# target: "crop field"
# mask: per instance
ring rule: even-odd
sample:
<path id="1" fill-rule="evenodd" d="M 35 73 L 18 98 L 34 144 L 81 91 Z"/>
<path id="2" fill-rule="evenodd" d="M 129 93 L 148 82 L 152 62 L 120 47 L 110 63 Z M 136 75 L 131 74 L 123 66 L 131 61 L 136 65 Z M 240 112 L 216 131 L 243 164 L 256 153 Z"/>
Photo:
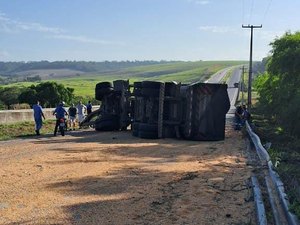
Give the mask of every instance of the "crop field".
<path id="1" fill-rule="evenodd" d="M 140 66 L 108 72 L 98 73 L 76 73 L 72 76 L 65 76 L 65 72 L 61 77 L 57 74 L 54 78 L 43 80 L 44 81 L 54 81 L 62 84 L 67 87 L 74 88 L 75 95 L 80 96 L 93 96 L 96 83 L 104 81 L 111 81 L 119 79 L 129 79 L 131 84 L 132 82 L 145 80 L 164 81 L 175 81 L 185 83 L 190 83 L 199 81 L 203 81 L 209 78 L 211 75 L 224 68 L 239 65 L 246 63 L 243 61 L 198 61 L 196 62 L 170 62 L 163 64 L 144 66 Z M 28 82 L 20 82 L 9 85 L 12 86 L 28 86 L 38 83 Z"/>

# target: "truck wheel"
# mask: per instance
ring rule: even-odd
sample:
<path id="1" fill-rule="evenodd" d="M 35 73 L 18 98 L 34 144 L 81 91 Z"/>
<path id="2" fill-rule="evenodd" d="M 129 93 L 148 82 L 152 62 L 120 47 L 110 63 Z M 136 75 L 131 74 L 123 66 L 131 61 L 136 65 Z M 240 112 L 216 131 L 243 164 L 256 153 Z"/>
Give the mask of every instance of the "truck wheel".
<path id="1" fill-rule="evenodd" d="M 150 124 L 144 123 L 140 123 L 139 126 L 139 130 L 142 131 L 153 132 L 157 132 L 158 130 L 158 125 L 156 124 Z"/>
<path id="2" fill-rule="evenodd" d="M 158 138 L 158 134 L 157 132 L 145 131 L 139 131 L 139 136 L 140 138 L 151 139 L 156 139 Z"/>
<path id="3" fill-rule="evenodd" d="M 140 123 L 136 122 L 132 123 L 132 130 L 139 130 Z"/>
<path id="4" fill-rule="evenodd" d="M 95 123 L 95 130 L 98 131 L 113 131 L 117 129 L 117 128 L 113 122 L 114 121 L 100 121 L 97 123 Z"/>
<path id="5" fill-rule="evenodd" d="M 142 86 L 142 82 L 134 82 L 133 86 L 134 84 L 133 95 L 136 96 L 142 96 L 142 91 L 141 93 Z"/>
<path id="6" fill-rule="evenodd" d="M 133 91 L 133 95 L 136 96 L 142 96 L 142 89 L 134 89 Z"/>
<path id="7" fill-rule="evenodd" d="M 99 88 L 95 90 L 95 98 L 100 101 L 102 100 L 104 96 L 109 94 L 113 92 L 113 88 L 109 87 L 105 88 L 101 88 L 101 89 Z"/>
<path id="8" fill-rule="evenodd" d="M 150 88 L 142 88 L 142 95 L 148 97 L 159 97 L 159 91 L 158 89 Z"/>
<path id="9" fill-rule="evenodd" d="M 162 83 L 161 82 L 151 81 L 142 81 L 142 87 L 144 88 L 155 89 L 159 89 Z"/>
<path id="10" fill-rule="evenodd" d="M 133 122 L 135 123 L 132 123 L 132 135 L 138 137 L 139 129 L 139 125 L 141 124 L 137 122 Z"/>
<path id="11" fill-rule="evenodd" d="M 176 90 L 177 84 L 174 82 L 166 82 L 165 85 L 165 96 L 176 97 Z"/>
<path id="12" fill-rule="evenodd" d="M 119 122 L 119 117 L 115 115 L 108 114 L 104 114 L 106 115 L 103 115 L 99 118 L 97 120 L 96 119 L 94 124 L 95 130 L 100 131 L 109 131 L 118 130 L 120 129 Z"/>
<path id="13" fill-rule="evenodd" d="M 134 88 L 135 88 L 139 89 L 143 87 L 142 84 L 142 82 L 134 82 L 133 86 L 134 84 Z"/>
<path id="14" fill-rule="evenodd" d="M 112 83 L 110 82 L 101 82 L 96 84 L 96 88 L 95 89 L 110 88 L 112 88 Z"/>

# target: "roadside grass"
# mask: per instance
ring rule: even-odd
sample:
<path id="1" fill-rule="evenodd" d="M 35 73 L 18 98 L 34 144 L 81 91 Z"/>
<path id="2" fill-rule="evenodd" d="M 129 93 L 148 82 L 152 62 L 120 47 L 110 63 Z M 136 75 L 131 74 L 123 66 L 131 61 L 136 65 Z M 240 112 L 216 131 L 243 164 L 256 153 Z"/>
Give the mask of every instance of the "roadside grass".
<path id="1" fill-rule="evenodd" d="M 35 126 L 33 121 L 27 121 L 23 122 L 19 122 L 8 124 L 0 124 L 0 140 L 7 140 L 15 138 L 19 138 L 30 137 L 35 136 Z M 51 133 L 53 133 L 55 122 L 55 120 L 45 120 L 47 121 L 43 121 L 43 126 L 41 130 L 41 135 Z"/>
<path id="2" fill-rule="evenodd" d="M 290 208 L 300 219 L 300 190 L 299 186 L 300 182 L 300 139 L 289 135 L 277 123 L 275 118 L 270 117 L 263 112 L 259 107 L 252 108 L 252 113 L 253 123 L 255 127 L 255 131 L 261 139 L 263 144 L 270 142 L 271 146 L 268 150 L 269 154 L 274 165 L 284 184 L 285 189 L 288 196 L 291 204 Z"/>

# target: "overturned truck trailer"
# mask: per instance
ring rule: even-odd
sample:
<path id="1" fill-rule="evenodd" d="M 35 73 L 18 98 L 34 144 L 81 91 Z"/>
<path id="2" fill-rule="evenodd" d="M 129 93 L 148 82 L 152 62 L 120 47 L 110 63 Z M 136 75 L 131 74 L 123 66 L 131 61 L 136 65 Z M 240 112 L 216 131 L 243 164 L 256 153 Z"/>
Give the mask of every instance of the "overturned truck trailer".
<path id="1" fill-rule="evenodd" d="M 225 126 L 226 114 L 230 107 L 230 103 L 227 91 L 227 84 L 194 83 L 189 85 L 173 82 L 165 82 L 148 81 L 136 82 L 130 86 L 128 81 L 119 81 L 114 81 L 114 85 L 111 85 L 107 82 L 103 82 L 96 85 L 96 99 L 102 101 L 101 107 L 93 116 L 97 118 L 93 122 L 96 130 L 100 131 L 113 130 L 125 130 L 130 123 L 131 125 L 132 134 L 137 137 L 154 139 L 157 138 L 181 138 L 191 140 L 211 141 L 214 140 L 223 140 L 225 136 Z M 90 117 L 85 121 L 92 121 Z"/>
<path id="2" fill-rule="evenodd" d="M 230 102 L 227 91 L 227 86 L 228 85 L 224 84 L 197 83 L 188 86 L 182 90 L 184 115 L 183 114 L 182 127 L 182 131 L 184 138 L 192 140 L 205 140 L 209 141 L 214 140 L 223 140 L 225 136 L 225 130 L 226 114 L 230 107 Z"/>

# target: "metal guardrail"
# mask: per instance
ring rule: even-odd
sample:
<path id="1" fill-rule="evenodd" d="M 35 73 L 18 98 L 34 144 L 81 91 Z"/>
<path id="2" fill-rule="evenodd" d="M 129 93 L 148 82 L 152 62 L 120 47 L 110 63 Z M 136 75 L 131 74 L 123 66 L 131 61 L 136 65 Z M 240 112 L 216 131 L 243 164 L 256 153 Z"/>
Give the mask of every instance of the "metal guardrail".
<path id="1" fill-rule="evenodd" d="M 254 197 L 257 215 L 258 224 L 261 225 L 267 225 L 267 221 L 264 204 L 263 205 L 263 200 L 261 192 L 259 186 L 257 178 L 254 175 L 253 177 L 252 175 L 251 180 L 253 187 Z"/>
<path id="2" fill-rule="evenodd" d="M 268 167 L 268 172 L 274 185 L 276 188 L 280 201 L 280 203 L 287 219 L 289 225 L 298 225 L 299 223 L 298 219 L 297 218 L 294 214 L 289 211 L 289 206 L 290 204 L 285 193 L 283 184 L 277 172 L 275 170 L 274 172 L 274 167 L 270 159 L 270 157 L 268 153 L 264 147 L 262 145 L 259 137 L 253 132 L 251 127 L 247 121 L 246 122 L 246 128 L 249 135 L 254 145 L 259 157 L 263 164 L 267 165 Z M 268 192 L 270 191 L 269 189 Z"/>

